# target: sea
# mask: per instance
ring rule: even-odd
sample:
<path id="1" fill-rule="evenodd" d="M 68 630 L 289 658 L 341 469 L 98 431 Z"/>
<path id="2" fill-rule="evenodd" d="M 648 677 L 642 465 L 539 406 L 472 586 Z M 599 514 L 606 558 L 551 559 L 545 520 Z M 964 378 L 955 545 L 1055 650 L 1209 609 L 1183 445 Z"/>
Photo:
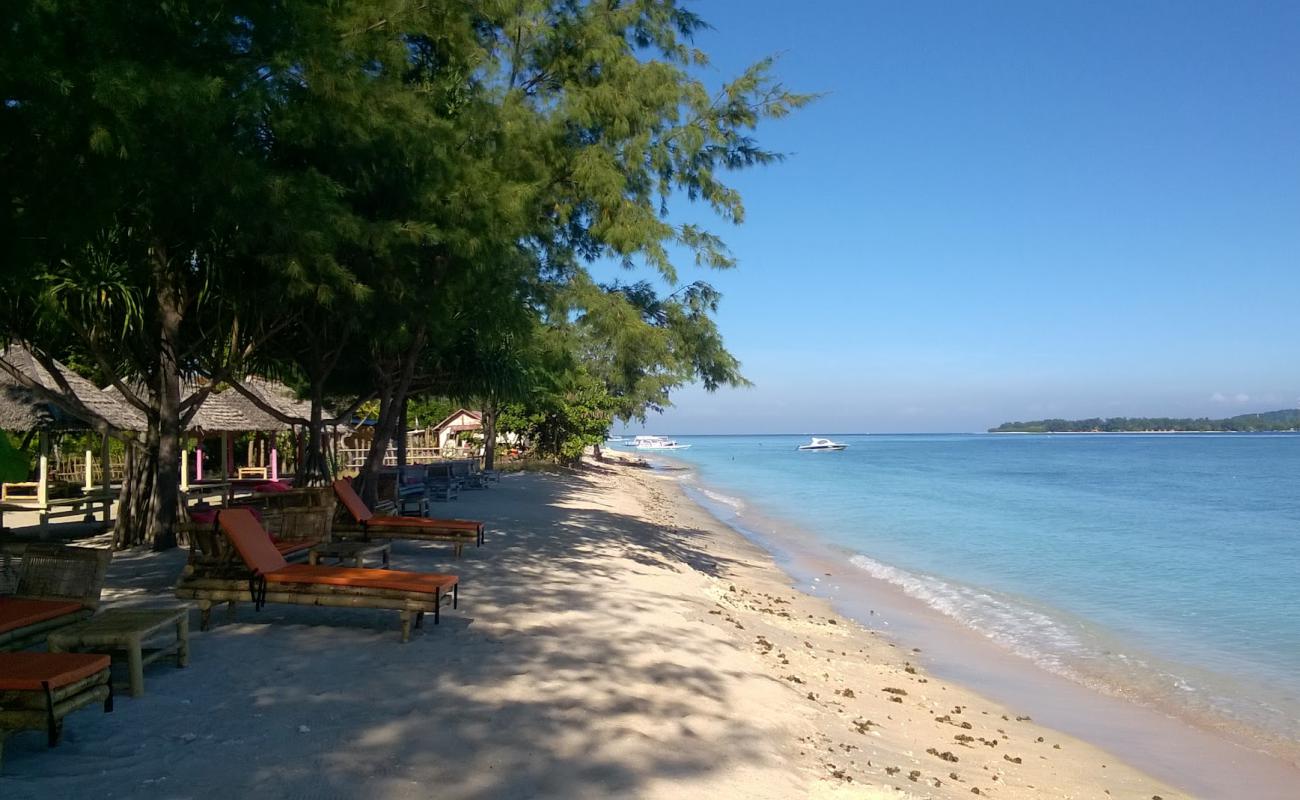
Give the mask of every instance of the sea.
<path id="1" fill-rule="evenodd" d="M 675 436 L 691 449 L 644 454 L 723 520 L 772 551 L 804 586 L 838 601 L 842 611 L 873 627 L 894 624 L 906 639 L 907 621 L 878 609 L 881 593 L 851 590 L 883 586 L 997 651 L 1079 686 L 1216 729 L 1251 746 L 1293 757 L 1300 739 L 1300 434 L 1188 434 L 922 435 L 832 435 L 850 447 L 840 452 L 800 452 L 808 436 Z M 800 556 L 815 552 L 817 568 Z"/>

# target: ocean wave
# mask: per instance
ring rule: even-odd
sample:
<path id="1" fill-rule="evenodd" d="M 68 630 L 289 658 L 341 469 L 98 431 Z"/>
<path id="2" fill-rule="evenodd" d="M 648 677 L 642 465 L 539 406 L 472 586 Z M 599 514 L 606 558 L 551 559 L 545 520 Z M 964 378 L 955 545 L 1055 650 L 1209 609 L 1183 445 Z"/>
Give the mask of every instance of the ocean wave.
<path id="1" fill-rule="evenodd" d="M 745 507 L 745 503 L 739 498 L 733 496 L 720 493 L 707 488 L 696 486 L 699 492 L 711 501 L 719 504 L 725 506 L 737 514 L 741 513 Z"/>
<path id="2" fill-rule="evenodd" d="M 905 593 L 985 637 L 1051 671 L 1079 681 L 1084 678 L 1067 663 L 1073 658 L 1085 658 L 1095 655 L 1081 637 L 1060 620 L 1030 607 L 976 588 L 953 583 L 935 577 L 910 572 L 859 554 L 850 558 L 851 563 L 873 577 L 898 587 Z"/>

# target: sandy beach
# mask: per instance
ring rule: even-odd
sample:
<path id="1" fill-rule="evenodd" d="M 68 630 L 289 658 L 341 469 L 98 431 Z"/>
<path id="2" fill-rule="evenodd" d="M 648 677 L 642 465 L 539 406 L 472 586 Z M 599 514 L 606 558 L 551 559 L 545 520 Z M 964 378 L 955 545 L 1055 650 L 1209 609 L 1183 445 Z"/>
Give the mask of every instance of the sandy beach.
<path id="1" fill-rule="evenodd" d="M 649 797 L 1178 797 L 1183 795 L 1092 747 L 914 667 L 918 655 L 832 612 L 825 602 L 796 591 L 767 554 L 687 500 L 671 478 L 632 466 L 604 464 L 573 471 L 519 474 L 438 510 L 489 521 L 488 543 L 455 561 L 445 546 L 397 543 L 394 567 L 459 573 L 463 582 L 460 608 L 404 646 L 398 643 L 396 614 L 375 611 L 271 606 L 258 613 L 243 603 L 232 623 L 219 614 L 211 632 L 192 635 L 190 668 L 158 663 L 147 672 L 144 698 L 121 698 L 112 714 L 83 710 L 69 719 L 61 747 L 47 752 L 40 734 L 17 734 L 7 742 L 0 792 L 5 798 L 108 797 L 370 797 L 374 798 Z M 184 561 L 184 552 L 117 554 L 104 596 L 110 604 L 175 604 L 168 591 Z"/>

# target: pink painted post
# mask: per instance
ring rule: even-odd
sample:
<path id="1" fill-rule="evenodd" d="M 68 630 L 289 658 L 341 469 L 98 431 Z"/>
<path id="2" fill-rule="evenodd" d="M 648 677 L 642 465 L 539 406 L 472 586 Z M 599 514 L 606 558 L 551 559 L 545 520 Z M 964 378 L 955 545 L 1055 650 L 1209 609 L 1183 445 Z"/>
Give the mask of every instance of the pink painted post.
<path id="1" fill-rule="evenodd" d="M 278 480 L 278 450 L 272 446 L 270 456 L 270 478 L 273 482 Z"/>
<path id="2" fill-rule="evenodd" d="M 201 482 L 203 479 L 203 454 L 202 443 L 200 442 L 196 444 L 195 451 L 195 470 L 196 482 Z"/>

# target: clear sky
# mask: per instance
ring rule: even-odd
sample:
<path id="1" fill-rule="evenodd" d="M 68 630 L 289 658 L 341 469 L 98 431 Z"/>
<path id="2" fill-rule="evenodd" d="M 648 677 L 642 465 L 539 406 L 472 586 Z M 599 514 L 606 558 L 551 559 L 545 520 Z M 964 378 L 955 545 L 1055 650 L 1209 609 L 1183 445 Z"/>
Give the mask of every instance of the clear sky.
<path id="1" fill-rule="evenodd" d="M 734 271 L 705 274 L 683 266 L 683 281 L 703 277 L 724 291 L 720 328 L 757 388 L 708 394 L 694 387 L 677 393 L 674 408 L 645 427 L 660 433 L 971 431 L 1012 419 L 1136 415 L 1228 415 L 1300 404 L 1300 2 L 802 2 L 705 0 L 691 5 L 717 29 L 700 38 L 719 81 L 767 54 L 781 54 L 778 73 L 791 88 L 827 94 L 790 119 L 763 126 L 760 141 L 791 156 L 784 164 L 732 176 L 745 198 L 748 218 L 740 228 L 712 220 L 741 263 Z M 702 210 L 675 214 L 675 219 L 710 221 Z"/>

